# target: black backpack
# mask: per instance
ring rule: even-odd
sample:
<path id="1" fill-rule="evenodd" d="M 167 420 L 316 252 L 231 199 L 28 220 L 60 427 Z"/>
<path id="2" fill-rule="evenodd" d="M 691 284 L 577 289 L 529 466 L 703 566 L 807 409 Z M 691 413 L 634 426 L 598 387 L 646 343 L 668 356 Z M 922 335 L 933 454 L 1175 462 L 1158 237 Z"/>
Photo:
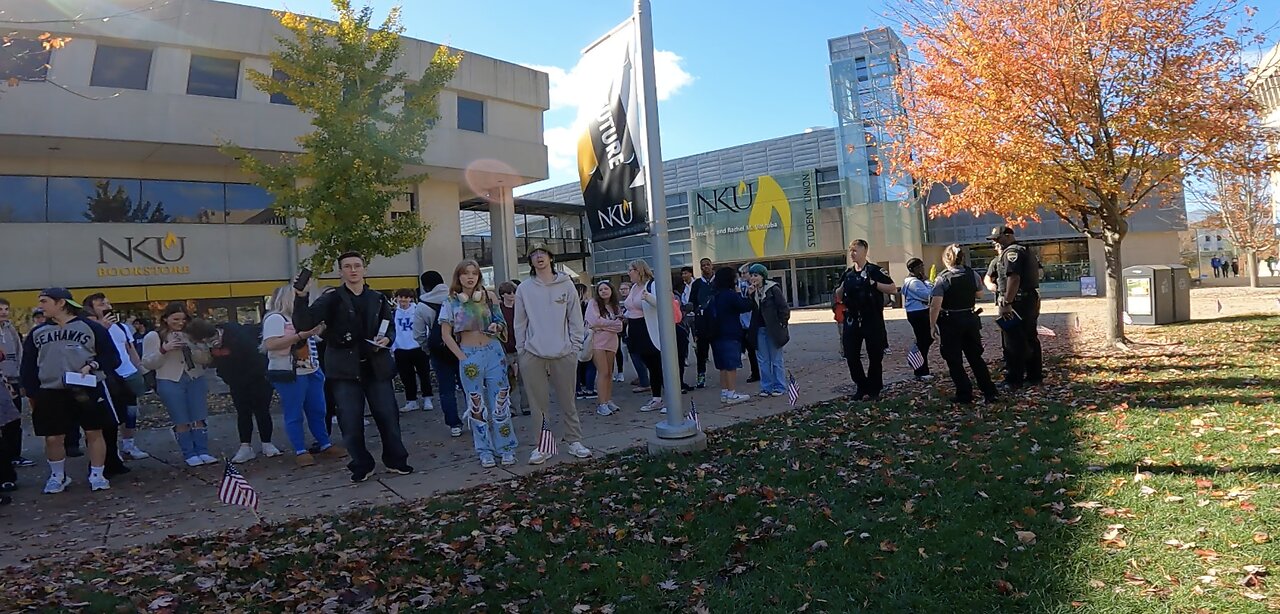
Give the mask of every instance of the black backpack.
<path id="1" fill-rule="evenodd" d="M 443 335 L 440 321 L 441 303 L 429 303 L 423 303 L 434 310 L 435 315 L 434 320 L 429 330 L 427 342 L 427 350 L 434 357 L 448 361 L 457 362 L 457 358 L 443 341 Z"/>

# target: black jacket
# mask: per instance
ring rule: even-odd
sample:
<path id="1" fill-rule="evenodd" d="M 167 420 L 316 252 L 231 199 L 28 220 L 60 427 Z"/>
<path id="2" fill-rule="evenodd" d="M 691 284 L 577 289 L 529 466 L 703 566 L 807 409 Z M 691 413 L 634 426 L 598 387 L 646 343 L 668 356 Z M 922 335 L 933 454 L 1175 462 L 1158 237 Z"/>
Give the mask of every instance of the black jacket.
<path id="1" fill-rule="evenodd" d="M 358 380 L 370 376 L 377 380 L 390 380 L 394 375 L 394 363 L 389 349 L 379 349 L 368 342 L 377 337 L 380 321 L 394 321 L 394 311 L 390 302 L 383 294 L 366 286 L 359 295 L 355 295 L 343 285 L 333 289 L 327 290 L 313 303 L 309 304 L 309 295 L 296 297 L 294 309 L 294 326 L 299 331 L 309 330 L 323 322 L 327 327 L 322 337 L 325 343 L 324 362 L 326 377 L 341 380 Z M 357 317 L 357 304 L 365 316 L 361 322 Z M 389 338 L 394 331 L 388 330 L 386 334 Z"/>
<path id="2" fill-rule="evenodd" d="M 259 350 L 261 330 L 260 326 L 246 326 L 233 321 L 222 325 L 223 333 L 220 347 L 211 349 L 212 361 L 218 376 L 230 386 L 254 383 L 265 379 L 267 367 L 267 356 Z"/>

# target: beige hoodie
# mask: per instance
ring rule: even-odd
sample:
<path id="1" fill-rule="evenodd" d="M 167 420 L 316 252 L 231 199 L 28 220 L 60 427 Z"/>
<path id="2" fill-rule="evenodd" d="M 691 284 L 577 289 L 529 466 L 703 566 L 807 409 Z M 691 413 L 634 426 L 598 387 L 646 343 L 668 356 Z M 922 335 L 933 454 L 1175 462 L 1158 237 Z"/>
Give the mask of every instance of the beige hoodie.
<path id="1" fill-rule="evenodd" d="M 575 287 L 570 277 L 564 273 L 558 273 L 550 283 L 544 283 L 535 276 L 528 278 L 517 287 L 514 311 L 515 315 L 514 330 L 517 354 L 527 353 L 541 358 L 556 359 L 571 355 L 576 357 L 584 342 L 585 330 L 582 312 Z"/>

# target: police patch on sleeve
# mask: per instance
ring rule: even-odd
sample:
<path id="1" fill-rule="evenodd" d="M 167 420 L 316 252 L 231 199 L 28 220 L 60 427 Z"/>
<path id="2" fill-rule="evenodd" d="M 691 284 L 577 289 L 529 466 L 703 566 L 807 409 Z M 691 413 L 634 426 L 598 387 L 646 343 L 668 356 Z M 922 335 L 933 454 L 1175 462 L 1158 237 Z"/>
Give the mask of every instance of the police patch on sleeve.
<path id="1" fill-rule="evenodd" d="M 1015 250 L 1010 250 L 1008 256 L 1008 261 L 1011 263 L 1016 263 L 1019 256 L 1019 252 Z"/>

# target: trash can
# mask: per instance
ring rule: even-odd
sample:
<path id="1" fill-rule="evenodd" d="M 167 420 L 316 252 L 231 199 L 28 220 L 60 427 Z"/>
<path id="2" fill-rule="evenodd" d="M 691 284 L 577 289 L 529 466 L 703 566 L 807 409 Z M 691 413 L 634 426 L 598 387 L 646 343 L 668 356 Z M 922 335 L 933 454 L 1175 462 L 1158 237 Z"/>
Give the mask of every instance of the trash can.
<path id="1" fill-rule="evenodd" d="M 1190 290 L 1193 282 L 1189 268 L 1183 265 L 1169 265 L 1173 283 L 1173 289 L 1174 311 L 1173 322 L 1186 322 L 1191 320 Z"/>
<path id="2" fill-rule="evenodd" d="M 1145 265 L 1125 268 L 1124 273 L 1125 309 L 1134 325 L 1157 325 L 1175 322 L 1174 284 L 1172 270 L 1169 266 L 1159 265 Z"/>

